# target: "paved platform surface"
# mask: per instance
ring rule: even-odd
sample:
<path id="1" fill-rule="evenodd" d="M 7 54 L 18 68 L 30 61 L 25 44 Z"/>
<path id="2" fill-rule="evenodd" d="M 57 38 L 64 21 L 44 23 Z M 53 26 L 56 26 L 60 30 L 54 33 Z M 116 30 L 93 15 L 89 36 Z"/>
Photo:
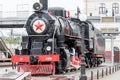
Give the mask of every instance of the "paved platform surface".
<path id="1" fill-rule="evenodd" d="M 118 71 L 114 73 L 103 78 L 99 79 L 100 80 L 120 80 L 120 71 Z"/>

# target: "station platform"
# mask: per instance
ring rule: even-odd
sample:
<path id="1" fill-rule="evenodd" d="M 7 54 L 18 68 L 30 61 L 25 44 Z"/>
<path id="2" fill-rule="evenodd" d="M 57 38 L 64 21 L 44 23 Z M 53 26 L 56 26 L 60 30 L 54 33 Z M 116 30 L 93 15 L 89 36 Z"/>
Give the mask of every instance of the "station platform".
<path id="1" fill-rule="evenodd" d="M 99 79 L 100 80 L 120 80 L 120 71 L 118 71 L 114 73 L 103 78 Z"/>

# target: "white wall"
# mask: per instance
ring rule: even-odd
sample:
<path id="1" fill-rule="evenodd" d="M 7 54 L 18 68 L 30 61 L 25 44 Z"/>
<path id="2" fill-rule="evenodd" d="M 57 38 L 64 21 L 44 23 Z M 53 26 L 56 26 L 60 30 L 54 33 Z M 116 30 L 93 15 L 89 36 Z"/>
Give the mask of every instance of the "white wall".
<path id="1" fill-rule="evenodd" d="M 8 16 L 12 16 L 12 17 L 16 15 L 16 13 L 15 13 L 18 9 L 17 8 L 18 4 L 28 4 L 28 10 L 31 11 L 32 11 L 32 7 L 34 6 L 32 6 L 35 2 L 39 2 L 39 0 L 0 0 L 0 4 L 2 4 L 2 8 L 3 14 L 4 17 Z M 85 0 L 48 0 L 48 7 L 57 7 L 55 6 L 60 7 L 64 7 L 66 9 L 71 11 L 71 16 L 74 16 L 76 12 L 78 6 L 79 7 L 80 7 L 81 12 L 83 13 L 84 11 L 84 3 L 83 5 L 84 1 Z M 25 8 L 27 7 L 22 6 Z M 10 13 L 7 13 L 8 12 Z"/>
<path id="2" fill-rule="evenodd" d="M 22 5 L 23 3 L 23 9 L 24 7 L 23 12 L 26 7 L 28 10 L 29 11 L 33 11 L 32 7 L 34 7 L 32 5 L 36 2 L 40 1 L 38 0 L 0 0 L 0 3 L 2 6 L 3 17 L 16 17 L 17 15 L 16 11 L 19 9 L 17 8 L 19 4 Z M 25 6 L 24 5 L 24 4 L 28 6 L 27 7 Z M 22 7 L 21 6 L 21 8 L 22 8 Z"/>
<path id="3" fill-rule="evenodd" d="M 106 16 L 106 14 L 103 14 L 101 15 L 99 14 L 99 7 L 100 5 L 99 5 L 100 3 L 105 3 L 106 8 L 108 10 L 108 16 L 112 16 L 112 5 L 113 3 L 119 3 L 119 10 L 120 10 L 120 0 L 87 0 L 87 14 L 89 16 L 90 13 L 92 13 L 93 14 L 93 16 L 99 16 L 100 15 L 100 16 Z M 86 10 L 86 0 L 85 1 L 84 3 L 85 3 L 85 10 Z M 120 15 L 119 13 L 118 15 Z M 119 12 L 120 13 L 120 12 Z"/>

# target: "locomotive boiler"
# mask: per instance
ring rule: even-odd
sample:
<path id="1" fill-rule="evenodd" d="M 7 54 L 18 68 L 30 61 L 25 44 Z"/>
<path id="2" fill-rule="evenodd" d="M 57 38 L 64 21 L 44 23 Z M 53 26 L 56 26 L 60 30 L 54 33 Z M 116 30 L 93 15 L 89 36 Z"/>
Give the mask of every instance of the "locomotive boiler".
<path id="1" fill-rule="evenodd" d="M 28 19 L 25 25 L 28 36 L 23 36 L 22 38 L 22 42 L 21 44 L 22 48 L 18 54 L 19 55 L 12 56 L 12 62 L 15 63 L 13 64 L 18 63 L 18 71 L 22 71 L 27 72 L 29 71 L 33 73 L 31 74 L 51 74 L 64 72 L 70 69 L 78 69 L 80 68 L 81 60 L 81 46 L 82 48 L 81 42 L 82 38 L 81 33 L 82 33 L 81 29 L 82 25 L 81 27 L 82 20 L 81 22 L 80 19 L 74 18 L 66 18 L 66 16 L 62 16 L 61 13 L 64 15 L 63 8 L 58 9 L 57 11 L 61 12 L 59 16 L 59 12 L 56 16 L 53 12 L 58 13 L 54 9 L 50 9 L 46 11 L 45 10 L 41 10 L 41 4 L 39 3 L 35 3 L 33 6 L 35 10 L 35 11 Z M 88 21 L 84 21 L 85 25 L 84 29 L 85 29 L 84 35 L 85 41 L 84 39 L 85 45 L 86 65 L 89 66 L 93 66 L 97 64 L 100 64 L 101 60 L 100 58 L 103 58 L 104 52 L 104 39 L 102 33 L 101 33 Z M 102 41 L 102 45 L 101 43 Z"/>

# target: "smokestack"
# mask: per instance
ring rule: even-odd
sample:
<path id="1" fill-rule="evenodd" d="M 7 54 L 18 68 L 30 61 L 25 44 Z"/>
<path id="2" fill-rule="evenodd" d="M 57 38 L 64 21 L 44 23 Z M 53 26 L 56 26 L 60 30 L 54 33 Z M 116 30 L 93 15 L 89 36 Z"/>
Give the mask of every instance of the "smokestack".
<path id="1" fill-rule="evenodd" d="M 43 9 L 41 10 L 47 10 L 48 8 L 48 0 L 39 0 L 42 5 L 43 5 Z"/>

